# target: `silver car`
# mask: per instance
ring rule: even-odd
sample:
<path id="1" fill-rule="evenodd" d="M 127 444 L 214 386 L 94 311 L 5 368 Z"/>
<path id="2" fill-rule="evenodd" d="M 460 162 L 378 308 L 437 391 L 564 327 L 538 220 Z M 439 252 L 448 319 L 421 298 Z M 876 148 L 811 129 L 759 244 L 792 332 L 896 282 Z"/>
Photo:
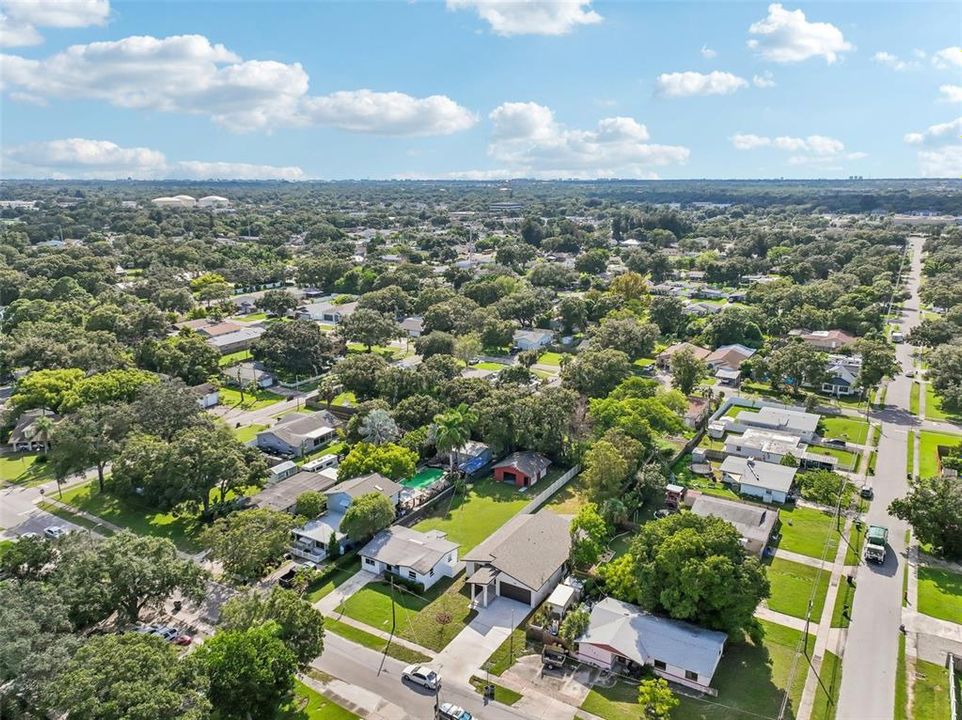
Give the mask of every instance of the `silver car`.
<path id="1" fill-rule="evenodd" d="M 408 681 L 426 688 L 433 691 L 437 691 L 441 685 L 441 679 L 437 672 L 426 666 L 422 665 L 408 665 L 402 672 L 401 677 L 402 681 Z"/>
<path id="2" fill-rule="evenodd" d="M 68 534 L 68 530 L 61 526 L 57 525 L 53 525 L 46 528 L 43 532 L 46 537 L 52 539 L 60 539 Z"/>

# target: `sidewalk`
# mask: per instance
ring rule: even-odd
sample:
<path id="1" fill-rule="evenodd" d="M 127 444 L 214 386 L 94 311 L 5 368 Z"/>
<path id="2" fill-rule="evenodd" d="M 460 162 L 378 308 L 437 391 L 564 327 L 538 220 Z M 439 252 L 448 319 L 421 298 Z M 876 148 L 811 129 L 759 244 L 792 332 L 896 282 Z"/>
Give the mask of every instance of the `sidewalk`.
<path id="1" fill-rule="evenodd" d="M 333 679 L 327 683 L 323 683 L 305 674 L 299 674 L 298 679 L 304 684 L 345 709 L 368 720 L 410 720 L 410 716 L 400 707 L 385 700 L 375 693 L 337 679 Z"/>
<path id="2" fill-rule="evenodd" d="M 436 654 L 434 651 L 400 637 L 396 634 L 392 637 L 390 633 L 370 626 L 345 615 L 340 615 L 335 618 L 340 622 L 353 627 L 390 642 L 395 645 L 402 646 L 414 651 L 433 658 Z"/>
<path id="3" fill-rule="evenodd" d="M 338 607 L 367 584 L 378 578 L 373 574 L 364 570 L 359 570 L 358 572 L 328 594 L 313 604 L 315 608 L 324 614 L 334 616 Z"/>
<path id="4" fill-rule="evenodd" d="M 822 562 L 820 559 L 781 549 L 776 549 L 775 553 L 775 557 L 816 568 L 822 568 Z"/>
<path id="5" fill-rule="evenodd" d="M 754 616 L 757 618 L 797 630 L 801 632 L 805 631 L 805 621 L 806 620 L 772 610 L 764 602 L 755 609 Z M 818 631 L 819 625 L 813 622 L 808 627 L 810 633 Z"/>

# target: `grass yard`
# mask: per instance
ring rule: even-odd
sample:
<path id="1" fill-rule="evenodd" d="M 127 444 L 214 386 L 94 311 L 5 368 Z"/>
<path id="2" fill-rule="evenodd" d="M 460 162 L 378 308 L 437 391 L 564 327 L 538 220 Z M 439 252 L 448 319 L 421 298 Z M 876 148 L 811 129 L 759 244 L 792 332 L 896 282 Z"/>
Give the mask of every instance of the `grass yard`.
<path id="1" fill-rule="evenodd" d="M 761 645 L 757 647 L 749 642 L 728 644 L 711 684 L 719 690 L 719 696 L 706 701 L 686 696 L 678 696 L 681 702 L 672 713 L 673 720 L 745 720 L 754 716 L 769 718 L 777 717 L 786 689 L 789 695 L 792 712 L 797 710 L 806 679 L 805 658 L 800 658 L 790 689 L 788 684 L 795 653 L 800 644 L 802 634 L 794 629 L 761 621 L 766 634 Z M 589 694 L 580 708 L 608 720 L 638 720 L 637 687 L 626 683 L 619 683 L 611 688 L 595 687 Z"/>
<path id="2" fill-rule="evenodd" d="M 836 628 L 845 628 L 849 627 L 856 587 L 848 583 L 844 575 L 840 578 L 838 589 L 836 595 L 831 622 L 831 627 Z M 847 618 L 843 612 L 847 604 L 849 616 Z"/>
<path id="3" fill-rule="evenodd" d="M 709 478 L 695 473 L 690 469 L 691 455 L 684 455 L 670 469 L 674 477 L 674 482 L 689 488 L 696 489 L 707 494 L 730 499 L 738 499 L 738 495 L 720 482 L 714 482 Z"/>
<path id="4" fill-rule="evenodd" d="M 804 619 L 807 612 L 809 600 L 814 586 L 815 592 L 813 599 L 812 621 L 817 623 L 821 616 L 830 580 L 830 572 L 820 571 L 814 567 L 775 557 L 768 568 L 768 576 L 771 586 L 771 595 L 767 602 L 771 610 Z"/>
<path id="5" fill-rule="evenodd" d="M 513 485 L 495 482 L 491 475 L 470 485 L 466 496 L 458 496 L 448 507 L 445 502 L 435 513 L 416 524 L 413 528 L 420 531 L 439 529 L 447 533 L 448 539 L 460 545 L 459 555 L 463 556 L 511 518 L 529 502 L 532 496 L 527 493 L 520 493 Z M 550 483 L 551 475 L 541 482 Z"/>
<path id="6" fill-rule="evenodd" d="M 817 686 L 812 712 L 810 716 L 811 720 L 832 720 L 835 716 L 835 712 L 840 689 L 842 674 L 842 666 L 840 658 L 831 652 L 826 652 L 823 658 L 820 673 L 823 683 L 827 686 L 831 696 L 831 704 L 829 700 L 829 696 L 821 686 Z"/>
<path id="7" fill-rule="evenodd" d="M 252 357 L 250 349 L 246 349 L 222 355 L 218 361 L 219 367 L 228 367 L 239 363 Z"/>
<path id="8" fill-rule="evenodd" d="M 333 398 L 332 405 L 339 406 L 353 406 L 357 404 L 357 400 L 355 395 L 353 392 L 345 391 Z"/>
<path id="9" fill-rule="evenodd" d="M 915 446 L 917 435 L 915 431 L 910 431 L 907 435 L 907 446 L 906 471 L 909 475 L 914 473 Z"/>
<path id="10" fill-rule="evenodd" d="M 169 538 L 182 550 L 193 553 L 201 549 L 195 538 L 201 529 L 194 516 L 183 515 L 177 516 L 171 513 L 158 512 L 139 505 L 134 501 L 98 492 L 95 481 L 66 490 L 61 501 L 103 519 L 115 525 L 129 529 L 138 534 Z"/>
<path id="11" fill-rule="evenodd" d="M 459 633 L 476 614 L 469 606 L 470 598 L 462 576 L 454 580 L 446 578 L 440 581 L 420 596 L 399 585 L 394 586 L 396 625 L 395 635 L 432 650 L 440 651 Z M 338 611 L 360 622 L 385 632 L 391 632 L 392 607 L 391 588 L 388 582 L 378 581 L 368 584 L 339 606 Z M 446 613 L 452 620 L 446 625 L 438 624 L 437 619 L 441 613 Z"/>
<path id="12" fill-rule="evenodd" d="M 245 315 L 235 316 L 229 319 L 235 321 L 249 323 L 261 321 L 268 319 L 268 315 L 264 312 L 256 312 Z"/>
<path id="13" fill-rule="evenodd" d="M 866 442 L 869 425 L 865 420 L 844 416 L 826 417 L 821 420 L 823 437 L 841 439 L 847 442 L 860 445 Z"/>
<path id="14" fill-rule="evenodd" d="M 56 516 L 77 526 L 91 531 L 103 536 L 109 536 L 114 534 L 112 529 L 100 523 L 91 520 L 75 512 L 49 501 L 42 501 L 37 503 L 37 506 L 49 513 Z"/>
<path id="15" fill-rule="evenodd" d="M 494 689 L 494 700 L 502 704 L 510 706 L 513 705 L 523 697 L 520 693 L 492 682 Z M 469 681 L 478 694 L 483 694 L 486 683 L 484 679 L 476 676 L 472 676 Z"/>
<path id="16" fill-rule="evenodd" d="M 469 367 L 473 369 L 485 370 L 498 372 L 510 366 L 495 362 L 483 361 L 470 366 Z"/>
<path id="17" fill-rule="evenodd" d="M 38 485 L 53 479 L 53 475 L 45 461 L 36 462 L 39 455 L 35 453 L 0 454 L 0 485 L 7 484 L 28 487 Z"/>
<path id="18" fill-rule="evenodd" d="M 940 619 L 962 624 L 962 575 L 947 571 L 926 567 L 918 567 L 918 608 L 920 612 Z"/>
<path id="19" fill-rule="evenodd" d="M 588 502 L 587 490 L 582 474 L 578 474 L 554 494 L 545 505 L 557 514 L 572 515 L 576 514 L 581 507 Z"/>
<path id="20" fill-rule="evenodd" d="M 951 420 L 954 421 L 960 420 L 958 414 L 944 410 L 942 398 L 936 394 L 931 383 L 925 383 L 925 418 L 930 420 L 941 421 Z"/>
<path id="21" fill-rule="evenodd" d="M 962 441 L 962 435 L 949 434 L 922 430 L 920 436 L 919 460 L 920 466 L 920 474 L 923 478 L 939 475 L 938 446 L 942 445 L 949 446 L 958 446 Z"/>
<path id="22" fill-rule="evenodd" d="M 912 715 L 916 720 L 950 720 L 949 676 L 947 667 L 916 658 L 915 670 Z"/>
<path id="23" fill-rule="evenodd" d="M 357 720 L 359 716 L 336 704 L 300 681 L 295 681 L 294 697 L 288 702 L 281 706 L 275 715 L 275 720 Z"/>
<path id="24" fill-rule="evenodd" d="M 245 443 L 254 440 L 258 432 L 259 432 L 267 428 L 267 425 L 259 424 L 254 424 L 233 429 L 236 438 L 241 442 Z"/>
<path id="25" fill-rule="evenodd" d="M 363 646 L 380 653 L 385 652 L 389 656 L 406 663 L 426 663 L 430 661 L 430 657 L 411 649 L 393 643 L 389 644 L 382 638 L 331 617 L 325 617 L 324 624 L 325 630 L 340 636 L 347 640 Z"/>
<path id="26" fill-rule="evenodd" d="M 355 556 L 354 560 L 348 564 L 344 565 L 337 565 L 324 579 L 321 583 L 309 586 L 306 596 L 311 603 L 314 603 L 321 599 L 337 588 L 360 570 L 361 566 L 361 562 L 359 557 Z"/>
<path id="27" fill-rule="evenodd" d="M 839 541 L 834 518 L 828 513 L 817 509 L 805 507 L 787 507 L 780 510 L 781 528 L 781 538 L 777 546 L 782 549 L 820 559 L 827 541 L 829 547 L 827 558 L 833 558 Z"/>
<path id="28" fill-rule="evenodd" d="M 905 650 L 905 646 L 906 642 L 905 635 L 900 633 L 899 636 L 899 646 L 897 660 L 894 716 L 894 720 L 908 720 L 907 674 Z"/>
<path id="29" fill-rule="evenodd" d="M 810 452 L 821 455 L 826 455 L 834 457 L 838 460 L 838 469 L 843 470 L 854 470 L 858 461 L 859 455 L 851 451 L 835 448 L 820 446 L 814 446 L 810 448 Z"/>
<path id="30" fill-rule="evenodd" d="M 520 657 L 533 654 L 535 650 L 527 644 L 526 634 L 523 628 L 529 623 L 529 617 L 519 627 L 514 629 L 509 637 L 495 651 L 481 667 L 493 675 L 500 676 L 516 662 Z"/>
<path id="31" fill-rule="evenodd" d="M 920 414 L 920 384 L 917 382 L 913 382 L 910 389 L 910 414 L 917 416 Z"/>
<path id="32" fill-rule="evenodd" d="M 862 547 L 868 528 L 867 524 L 863 523 L 860 531 L 853 522 L 849 531 L 848 544 L 844 564 L 851 567 L 860 563 Z"/>
<path id="33" fill-rule="evenodd" d="M 221 387 L 219 391 L 221 404 L 230 407 L 239 407 L 246 410 L 251 410 L 263 408 L 282 401 L 284 397 L 270 391 L 264 390 L 258 390 L 253 392 L 245 390 L 243 394 L 243 403 L 241 397 L 241 393 L 238 389 L 229 387 Z"/>
<path id="34" fill-rule="evenodd" d="M 538 364 L 555 367 L 560 367 L 561 361 L 565 356 L 561 353 L 546 351 L 539 356 L 537 363 Z"/>

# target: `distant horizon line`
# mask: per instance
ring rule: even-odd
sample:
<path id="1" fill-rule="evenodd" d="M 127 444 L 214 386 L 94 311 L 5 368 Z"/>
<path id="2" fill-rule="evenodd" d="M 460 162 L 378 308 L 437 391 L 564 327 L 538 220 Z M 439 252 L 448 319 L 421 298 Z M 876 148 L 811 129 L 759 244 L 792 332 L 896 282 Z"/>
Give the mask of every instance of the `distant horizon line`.
<path id="1" fill-rule="evenodd" d="M 472 179 L 466 178 L 376 178 L 348 177 L 332 179 L 312 178 L 289 179 L 274 178 L 247 179 L 243 178 L 206 178 L 202 179 L 178 178 L 149 179 L 125 178 L 100 179 L 96 178 L 51 178 L 47 177 L 13 178 L 0 178 L 0 183 L 40 182 L 45 183 L 121 183 L 153 184 L 174 183 L 262 183 L 305 184 L 354 182 L 359 183 L 439 183 L 464 184 L 545 183 L 642 183 L 646 184 L 692 182 L 768 182 L 787 183 L 810 182 L 875 182 L 892 181 L 929 182 L 962 181 L 962 177 L 876 177 L 855 176 L 843 178 L 834 177 L 791 178 L 785 177 L 730 177 L 650 178 L 537 178 L 525 177 Z"/>

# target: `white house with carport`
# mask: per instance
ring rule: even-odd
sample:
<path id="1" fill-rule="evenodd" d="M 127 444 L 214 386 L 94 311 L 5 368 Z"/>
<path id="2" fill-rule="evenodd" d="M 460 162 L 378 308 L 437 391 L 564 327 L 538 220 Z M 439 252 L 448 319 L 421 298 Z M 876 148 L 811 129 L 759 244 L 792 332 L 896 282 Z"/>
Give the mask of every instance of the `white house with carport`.
<path id="1" fill-rule="evenodd" d="M 570 552 L 571 542 L 569 529 L 570 519 L 547 511 L 538 513 L 517 515 L 463 557 L 466 565 L 467 584 L 471 587 L 472 603 L 485 607 L 496 597 L 503 597 L 520 602 L 530 607 L 538 607 L 557 585 L 563 576 Z"/>
<path id="2" fill-rule="evenodd" d="M 705 629 L 683 622 L 646 613 L 636 606 L 608 597 L 592 606 L 588 628 L 576 642 L 578 660 L 608 670 L 632 670 L 648 666 L 658 675 L 670 681 L 713 695 L 718 693 L 710 685 L 723 653 L 727 637 L 725 633 Z"/>
<path id="3" fill-rule="evenodd" d="M 359 551 L 363 570 L 377 574 L 393 574 L 406 580 L 420 583 L 426 591 L 442 578 L 452 578 L 461 568 L 458 559 L 458 544 L 446 539 L 446 534 L 438 529 L 423 533 L 397 524 L 380 532 Z"/>
<path id="4" fill-rule="evenodd" d="M 794 485 L 797 468 L 761 461 L 751 458 L 727 456 L 721 465 L 722 481 L 739 494 L 757 498 L 767 503 L 776 503 L 783 504 L 788 501 L 790 493 Z"/>

